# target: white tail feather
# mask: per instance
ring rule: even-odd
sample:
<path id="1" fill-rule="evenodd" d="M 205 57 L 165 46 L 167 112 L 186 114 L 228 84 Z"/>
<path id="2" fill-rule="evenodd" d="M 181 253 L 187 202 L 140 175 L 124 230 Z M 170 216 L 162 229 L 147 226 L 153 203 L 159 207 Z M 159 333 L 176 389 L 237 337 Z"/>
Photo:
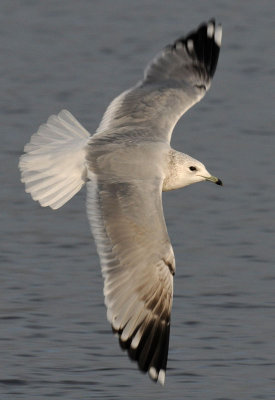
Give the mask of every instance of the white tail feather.
<path id="1" fill-rule="evenodd" d="M 48 119 L 47 123 L 40 126 L 37 132 L 32 136 L 30 141 L 24 148 L 25 153 L 20 157 L 19 166 L 21 173 L 21 179 L 25 184 L 26 192 L 30 193 L 33 199 L 38 201 L 43 206 L 49 206 L 54 209 L 59 208 L 74 196 L 81 188 L 85 182 L 87 174 L 85 161 L 86 153 L 86 149 L 90 136 L 89 132 L 75 119 L 71 113 L 66 110 L 62 110 L 58 115 L 53 115 Z"/>

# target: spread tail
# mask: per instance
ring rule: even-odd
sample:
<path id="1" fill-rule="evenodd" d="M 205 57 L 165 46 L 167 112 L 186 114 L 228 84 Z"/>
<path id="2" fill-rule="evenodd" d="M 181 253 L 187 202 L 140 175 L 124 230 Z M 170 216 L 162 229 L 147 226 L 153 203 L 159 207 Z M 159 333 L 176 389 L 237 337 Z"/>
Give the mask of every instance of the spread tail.
<path id="1" fill-rule="evenodd" d="M 32 198 L 37 201 L 43 206 L 49 206 L 53 209 L 59 208 L 69 200 L 79 191 L 86 181 L 86 149 L 90 136 L 89 132 L 75 119 L 71 113 L 66 110 L 62 110 L 59 114 L 50 116 L 46 124 L 41 125 L 36 133 L 32 135 L 30 142 L 24 148 L 25 153 L 20 157 L 19 166 L 21 173 L 21 180 L 25 185 L 26 192 L 31 194 Z"/>

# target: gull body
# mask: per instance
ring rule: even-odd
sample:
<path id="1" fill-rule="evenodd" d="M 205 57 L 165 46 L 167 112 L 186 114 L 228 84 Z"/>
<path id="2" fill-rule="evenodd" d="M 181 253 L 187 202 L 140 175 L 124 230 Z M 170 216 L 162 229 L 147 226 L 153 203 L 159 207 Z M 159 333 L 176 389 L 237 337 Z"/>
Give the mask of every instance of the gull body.
<path id="1" fill-rule="evenodd" d="M 174 127 L 180 117 L 204 96 L 210 86 L 217 64 L 221 42 L 221 27 L 211 20 L 186 36 L 165 47 L 150 63 L 145 70 L 144 78 L 132 88 L 124 92 L 110 103 L 96 132 L 92 135 L 66 110 L 50 117 L 46 124 L 41 125 L 24 149 L 25 153 L 20 158 L 19 165 L 22 180 L 28 193 L 43 206 L 58 209 L 69 200 L 86 184 L 87 188 L 87 212 L 100 260 L 104 282 L 104 292 L 107 316 L 122 345 L 141 370 L 148 373 L 153 380 L 164 385 L 169 343 L 170 319 L 173 295 L 173 277 L 175 273 L 175 258 L 167 231 L 162 208 L 162 192 L 176 189 L 205 180 L 221 185 L 221 181 L 210 174 L 202 163 L 188 155 L 170 148 L 170 140 Z"/>

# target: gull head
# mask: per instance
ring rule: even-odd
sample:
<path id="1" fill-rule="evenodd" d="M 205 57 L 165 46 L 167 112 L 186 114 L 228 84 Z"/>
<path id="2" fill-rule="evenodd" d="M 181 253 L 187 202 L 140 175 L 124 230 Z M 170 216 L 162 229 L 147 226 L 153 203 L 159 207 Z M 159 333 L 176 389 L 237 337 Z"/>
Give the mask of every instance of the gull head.
<path id="1" fill-rule="evenodd" d="M 209 173 L 203 163 L 193 158 L 188 155 L 172 150 L 169 157 L 169 164 L 167 173 L 164 182 L 163 187 L 163 191 L 166 191 L 181 188 L 197 182 L 207 181 L 212 182 L 218 185 L 223 186 L 222 181 L 218 178 Z"/>
<path id="2" fill-rule="evenodd" d="M 185 170 L 185 175 L 188 181 L 190 181 L 190 184 L 202 181 L 209 181 L 221 186 L 223 185 L 222 181 L 218 178 L 210 174 L 202 163 L 190 157 L 191 161 L 187 163 Z"/>

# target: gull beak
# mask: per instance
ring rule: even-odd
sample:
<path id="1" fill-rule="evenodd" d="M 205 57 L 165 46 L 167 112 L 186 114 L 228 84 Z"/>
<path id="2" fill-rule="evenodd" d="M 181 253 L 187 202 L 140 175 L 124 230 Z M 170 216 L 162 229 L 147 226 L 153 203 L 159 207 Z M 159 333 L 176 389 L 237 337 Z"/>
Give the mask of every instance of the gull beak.
<path id="1" fill-rule="evenodd" d="M 218 185 L 223 186 L 223 185 L 222 181 L 218 178 L 214 176 L 208 176 L 210 177 L 205 177 L 205 180 L 208 181 L 212 182 Z"/>

